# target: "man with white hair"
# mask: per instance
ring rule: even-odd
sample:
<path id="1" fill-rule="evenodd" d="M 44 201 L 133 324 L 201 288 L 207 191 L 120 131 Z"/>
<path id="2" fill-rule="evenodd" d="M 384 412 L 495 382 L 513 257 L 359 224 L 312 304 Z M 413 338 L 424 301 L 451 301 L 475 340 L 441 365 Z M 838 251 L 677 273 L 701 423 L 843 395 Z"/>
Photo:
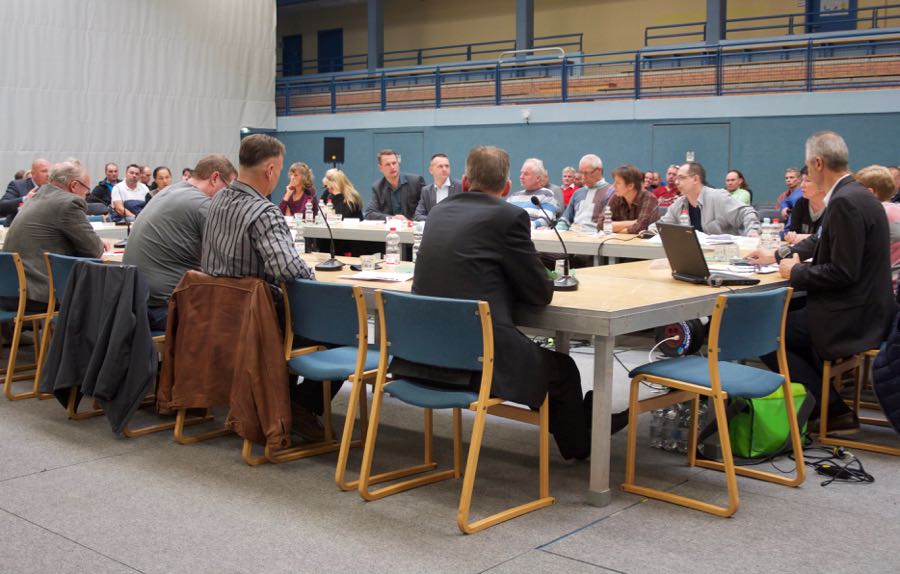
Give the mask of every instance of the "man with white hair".
<path id="1" fill-rule="evenodd" d="M 507 201 L 525 210 L 529 215 L 533 228 L 542 228 L 550 226 L 552 222 L 548 220 L 543 211 L 532 203 L 532 197 L 537 197 L 542 207 L 551 217 L 555 217 L 559 209 L 559 203 L 554 193 L 543 185 L 547 176 L 547 172 L 541 160 L 536 158 L 530 158 L 525 160 L 520 171 L 520 182 L 524 189 L 509 194 Z"/>
<path id="2" fill-rule="evenodd" d="M 60 254 L 83 257 L 99 257 L 110 245 L 98 237 L 87 219 L 85 197 L 91 189 L 88 172 L 77 159 L 69 159 L 53 166 L 49 171 L 49 181 L 35 192 L 13 222 L 8 231 L 4 246 L 4 251 L 20 253 L 25 269 L 27 283 L 28 311 L 39 312 L 46 310 L 50 287 L 43 255 L 44 251 Z M 2 305 L 8 308 L 9 301 L 1 301 Z"/>
<path id="3" fill-rule="evenodd" d="M 565 211 L 557 224 L 557 229 L 567 229 L 574 226 L 590 228 L 595 228 L 599 217 L 615 189 L 604 179 L 603 164 L 601 158 L 594 154 L 587 154 L 580 159 L 579 166 L 579 173 L 583 176 L 584 186 L 574 193 Z"/>
<path id="4" fill-rule="evenodd" d="M 808 138 L 805 150 L 809 181 L 819 190 L 828 190 L 824 200 L 826 206 L 819 232 L 796 244 L 773 251 L 756 250 L 747 257 L 761 263 L 779 262 L 781 274 L 795 290 L 807 292 L 805 307 L 789 312 L 785 331 L 785 340 L 789 370 L 793 381 L 802 383 L 822 408 L 822 362 L 849 356 L 878 347 L 885 339 L 896 314 L 891 280 L 889 226 L 884 210 L 875 196 L 853 178 L 849 170 L 849 151 L 843 138 L 835 132 L 818 132 Z M 859 427 L 859 419 L 831 387 L 826 412 L 829 430 L 850 430 Z M 773 353 L 761 358 L 772 370 L 777 370 L 777 360 Z"/>

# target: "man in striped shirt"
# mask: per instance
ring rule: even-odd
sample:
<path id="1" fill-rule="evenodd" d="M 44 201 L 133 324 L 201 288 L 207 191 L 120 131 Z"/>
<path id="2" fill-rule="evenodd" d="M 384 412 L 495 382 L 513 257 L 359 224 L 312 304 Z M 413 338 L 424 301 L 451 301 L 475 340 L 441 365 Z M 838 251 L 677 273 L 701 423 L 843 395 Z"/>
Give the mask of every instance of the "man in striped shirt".
<path id="1" fill-rule="evenodd" d="M 242 139 L 239 154 L 239 170 L 237 178 L 230 186 L 216 194 L 210 205 L 204 230 L 201 265 L 203 272 L 213 276 L 236 277 L 260 277 L 275 287 L 279 282 L 290 282 L 297 278 L 314 279 L 314 271 L 297 255 L 290 231 L 279 208 L 268 199 L 277 184 L 283 167 L 285 148 L 279 140 L 265 134 L 255 134 Z M 322 412 L 322 382 L 306 380 L 300 385 L 291 385 L 292 412 L 294 429 L 302 438 L 313 441 L 324 440 L 324 429 L 318 418 Z M 332 384 L 332 395 L 341 387 Z M 284 305 L 276 300 L 277 309 Z"/>

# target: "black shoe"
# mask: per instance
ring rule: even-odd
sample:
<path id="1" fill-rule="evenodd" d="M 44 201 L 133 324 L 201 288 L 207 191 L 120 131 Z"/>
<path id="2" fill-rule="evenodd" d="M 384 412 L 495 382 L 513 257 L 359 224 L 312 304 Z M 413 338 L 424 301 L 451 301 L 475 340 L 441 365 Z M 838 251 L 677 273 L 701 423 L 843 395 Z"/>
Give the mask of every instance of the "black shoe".
<path id="1" fill-rule="evenodd" d="M 616 434 L 628 425 L 629 410 L 627 409 L 621 412 L 612 414 L 611 419 L 611 426 L 610 435 Z M 584 409 L 588 431 L 590 434 L 591 428 L 593 405 L 593 390 L 586 392 L 583 401 Z"/>

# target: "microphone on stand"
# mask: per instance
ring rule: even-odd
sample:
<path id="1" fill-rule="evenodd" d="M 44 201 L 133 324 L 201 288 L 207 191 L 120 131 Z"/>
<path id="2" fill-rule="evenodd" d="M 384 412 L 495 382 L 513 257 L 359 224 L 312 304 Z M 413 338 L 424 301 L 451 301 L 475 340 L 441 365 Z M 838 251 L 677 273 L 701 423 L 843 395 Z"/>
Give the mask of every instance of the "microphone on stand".
<path id="1" fill-rule="evenodd" d="M 531 198 L 531 203 L 538 207 L 544 214 L 558 238 L 562 246 L 565 257 L 564 262 L 564 272 L 562 276 L 557 277 L 554 281 L 554 291 L 573 291 L 578 289 L 578 280 L 569 275 L 569 266 L 568 253 L 564 242 L 561 236 L 553 225 L 552 219 L 548 213 L 543 207 L 538 197 L 533 195 Z"/>
<path id="2" fill-rule="evenodd" d="M 327 260 L 315 265 L 315 270 L 320 271 L 340 271 L 344 266 L 344 264 L 335 258 L 335 246 L 333 234 L 327 219 L 327 215 L 324 210 L 319 210 L 329 232 L 330 242 L 330 259 Z"/>

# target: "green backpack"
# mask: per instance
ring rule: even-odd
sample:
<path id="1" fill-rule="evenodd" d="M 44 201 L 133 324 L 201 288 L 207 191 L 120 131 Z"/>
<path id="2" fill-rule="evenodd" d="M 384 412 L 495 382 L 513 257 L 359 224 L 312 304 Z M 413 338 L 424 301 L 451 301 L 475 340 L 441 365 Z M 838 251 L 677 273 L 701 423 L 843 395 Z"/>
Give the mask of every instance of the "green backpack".
<path id="1" fill-rule="evenodd" d="M 726 413 L 729 423 L 729 433 L 733 456 L 737 458 L 750 459 L 759 459 L 778 455 L 791 449 L 788 421 L 786 417 L 782 386 L 766 397 L 752 399 L 730 398 Z M 795 409 L 801 433 L 801 438 L 805 438 L 807 433 L 807 421 L 814 407 L 815 401 L 813 397 L 807 395 L 805 387 L 799 383 L 791 383 Z M 699 435 L 698 442 L 702 442 L 707 437 L 716 432 L 715 420 L 709 422 Z"/>

